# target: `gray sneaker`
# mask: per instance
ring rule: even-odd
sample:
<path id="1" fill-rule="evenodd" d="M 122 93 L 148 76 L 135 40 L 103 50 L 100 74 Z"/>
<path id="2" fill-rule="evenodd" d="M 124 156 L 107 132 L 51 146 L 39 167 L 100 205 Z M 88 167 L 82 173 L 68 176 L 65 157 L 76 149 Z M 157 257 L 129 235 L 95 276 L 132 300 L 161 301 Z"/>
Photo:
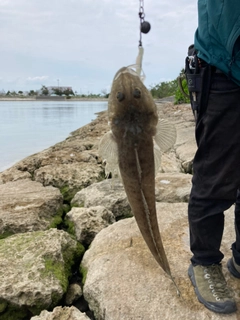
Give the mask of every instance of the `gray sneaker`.
<path id="1" fill-rule="evenodd" d="M 234 257 L 232 257 L 232 258 L 228 260 L 227 265 L 228 269 L 233 276 L 237 278 L 240 278 L 240 267 L 235 261 Z"/>
<path id="2" fill-rule="evenodd" d="M 188 274 L 191 280 L 195 290 L 195 292 L 199 301 L 204 304 L 204 306 L 210 310 L 215 312 L 227 314 L 235 312 L 237 309 L 235 301 L 233 297 L 233 293 L 231 289 L 227 287 L 227 284 L 222 272 L 222 268 L 221 265 L 202 266 L 200 265 L 195 266 L 195 267 L 191 264 L 188 271 Z"/>

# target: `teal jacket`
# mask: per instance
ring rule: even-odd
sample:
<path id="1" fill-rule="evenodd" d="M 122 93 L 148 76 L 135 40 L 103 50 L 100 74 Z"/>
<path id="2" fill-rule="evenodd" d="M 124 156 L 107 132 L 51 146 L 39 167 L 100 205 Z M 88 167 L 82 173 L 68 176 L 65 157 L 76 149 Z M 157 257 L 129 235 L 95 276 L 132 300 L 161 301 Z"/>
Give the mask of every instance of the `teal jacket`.
<path id="1" fill-rule="evenodd" d="M 240 0 L 198 0 L 198 29 L 196 30 L 194 43 L 195 47 L 198 51 L 198 57 L 202 59 L 211 65 L 215 66 L 226 74 L 240 86 Z"/>

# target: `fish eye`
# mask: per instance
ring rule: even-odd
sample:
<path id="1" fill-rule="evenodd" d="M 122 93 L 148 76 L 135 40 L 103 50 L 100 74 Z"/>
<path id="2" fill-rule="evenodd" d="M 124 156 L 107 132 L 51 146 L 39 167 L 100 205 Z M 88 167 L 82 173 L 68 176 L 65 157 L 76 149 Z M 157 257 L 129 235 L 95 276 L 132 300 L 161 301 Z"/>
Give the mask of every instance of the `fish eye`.
<path id="1" fill-rule="evenodd" d="M 118 92 L 117 94 L 117 98 L 119 102 L 123 101 L 125 97 L 125 96 L 122 92 Z"/>
<path id="2" fill-rule="evenodd" d="M 140 89 L 136 88 L 135 88 L 133 92 L 134 99 L 135 98 L 140 98 L 141 97 L 141 93 Z"/>

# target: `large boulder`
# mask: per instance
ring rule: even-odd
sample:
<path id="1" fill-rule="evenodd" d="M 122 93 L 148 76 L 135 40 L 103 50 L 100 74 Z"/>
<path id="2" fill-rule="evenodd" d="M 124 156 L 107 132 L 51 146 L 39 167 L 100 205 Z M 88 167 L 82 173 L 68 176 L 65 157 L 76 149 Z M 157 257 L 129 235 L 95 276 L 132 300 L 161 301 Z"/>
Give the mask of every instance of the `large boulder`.
<path id="1" fill-rule="evenodd" d="M 190 258 L 187 213 L 187 203 L 157 203 L 158 219 L 164 246 L 171 269 L 172 275 L 181 293 L 180 298 L 177 294 L 176 288 L 171 280 L 156 262 L 146 245 L 133 218 L 122 220 L 104 229 L 96 236 L 89 249 L 84 256 L 81 267 L 82 271 L 85 275 L 84 296 L 87 301 L 97 320 L 106 320 L 165 319 L 186 319 L 190 320 L 201 319 L 221 320 L 223 316 L 211 312 L 198 302 L 187 274 Z M 234 232 L 233 213 L 229 210 L 222 248 L 228 259 L 231 255 L 230 246 L 231 237 Z M 235 289 L 237 302 L 239 303 L 238 293 L 240 288 L 240 283 L 230 277 L 224 260 L 223 269 L 226 278 Z M 236 320 L 240 317 L 239 311 L 237 314 L 229 315 L 227 319 Z"/>
<path id="2" fill-rule="evenodd" d="M 18 319 L 19 320 L 26 319 L 26 316 L 39 314 L 41 310 L 48 309 L 55 307 L 62 299 L 67 290 L 68 284 L 68 279 L 71 273 L 71 268 L 75 261 L 75 259 L 79 259 L 83 254 L 84 248 L 67 233 L 56 229 L 51 229 L 47 231 L 40 231 L 14 235 L 0 241 L 0 320 Z"/>
<path id="3" fill-rule="evenodd" d="M 155 182 L 155 191 L 156 201 L 161 202 L 159 201 L 166 202 L 188 202 L 191 188 L 191 185 L 192 175 L 188 174 L 178 173 L 161 173 L 159 172 L 156 177 Z"/>
<path id="4" fill-rule="evenodd" d="M 0 201 L 0 237 L 2 238 L 10 234 L 41 230 L 45 230 L 51 226 L 55 226 L 56 224 L 61 222 L 62 208 L 63 199 L 59 190 L 51 186 L 45 187 L 40 183 L 27 179 L 0 184 L 0 192 L 1 196 Z"/>

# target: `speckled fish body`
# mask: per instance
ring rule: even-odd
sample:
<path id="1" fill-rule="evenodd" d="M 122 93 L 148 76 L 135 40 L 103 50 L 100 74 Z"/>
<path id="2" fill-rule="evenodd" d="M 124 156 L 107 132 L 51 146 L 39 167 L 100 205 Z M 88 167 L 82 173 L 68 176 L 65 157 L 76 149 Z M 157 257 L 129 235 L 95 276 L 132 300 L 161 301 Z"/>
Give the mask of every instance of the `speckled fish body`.
<path id="1" fill-rule="evenodd" d="M 164 121 L 159 121 L 156 106 L 150 93 L 144 85 L 137 73 L 130 68 L 125 67 L 119 70 L 115 76 L 113 82 L 108 107 L 109 119 L 111 130 L 102 140 L 102 154 L 106 161 L 109 165 L 110 171 L 114 166 L 115 161 L 118 165 L 120 174 L 127 196 L 129 202 L 140 230 L 145 241 L 156 260 L 166 273 L 171 275 L 168 261 L 163 246 L 159 230 L 156 212 L 155 197 L 155 188 L 156 154 L 161 155 L 160 147 L 165 150 L 175 142 L 175 129 Z M 160 133 L 157 132 L 160 125 Z M 154 138 L 158 139 L 155 143 Z M 109 152 L 114 149 L 115 152 Z M 118 155 L 114 158 L 115 153 Z M 112 141 L 108 143 L 105 141 Z"/>

